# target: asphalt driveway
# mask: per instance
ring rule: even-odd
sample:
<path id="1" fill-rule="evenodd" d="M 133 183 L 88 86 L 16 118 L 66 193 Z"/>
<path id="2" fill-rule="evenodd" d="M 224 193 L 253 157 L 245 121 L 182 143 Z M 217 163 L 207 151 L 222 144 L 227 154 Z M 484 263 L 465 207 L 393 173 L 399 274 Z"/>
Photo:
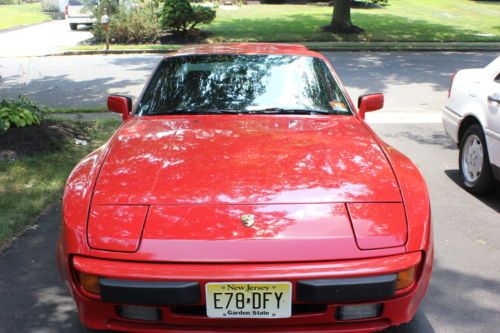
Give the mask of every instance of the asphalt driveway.
<path id="1" fill-rule="evenodd" d="M 66 48 L 78 45 L 79 43 L 92 37 L 88 28 L 81 28 L 75 32 L 70 30 L 68 24 L 65 20 L 55 20 L 39 24 L 9 31 L 0 32 L 0 57 L 18 57 L 37 56 L 57 53 Z"/>
<path id="2" fill-rule="evenodd" d="M 456 149 L 443 132 L 440 124 L 415 124 L 378 124 L 373 127 L 384 139 L 408 155 L 418 164 L 427 180 L 432 198 L 434 231 L 436 254 L 435 268 L 431 284 L 421 310 L 411 324 L 391 329 L 384 333 L 497 333 L 500 326 L 500 267 L 497 262 L 500 251 L 500 192 L 486 198 L 477 198 L 462 190 L 457 184 Z M 74 304 L 59 278 L 55 263 L 55 249 L 60 213 L 57 205 L 39 220 L 36 227 L 28 231 L 0 256 L 0 332 L 31 332 L 35 333 L 70 332 L 85 332 L 79 325 Z"/>

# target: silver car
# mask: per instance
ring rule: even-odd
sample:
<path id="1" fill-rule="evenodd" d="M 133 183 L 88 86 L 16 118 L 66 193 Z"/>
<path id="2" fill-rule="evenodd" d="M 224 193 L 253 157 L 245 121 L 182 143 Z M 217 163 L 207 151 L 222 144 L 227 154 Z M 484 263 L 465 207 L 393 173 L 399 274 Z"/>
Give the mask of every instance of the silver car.
<path id="1" fill-rule="evenodd" d="M 76 30 L 79 24 L 91 26 L 96 22 L 96 19 L 92 13 L 85 4 L 97 4 L 97 0 L 86 0 L 88 1 L 80 0 L 69 0 L 65 8 L 65 17 L 68 23 L 71 30 Z"/>

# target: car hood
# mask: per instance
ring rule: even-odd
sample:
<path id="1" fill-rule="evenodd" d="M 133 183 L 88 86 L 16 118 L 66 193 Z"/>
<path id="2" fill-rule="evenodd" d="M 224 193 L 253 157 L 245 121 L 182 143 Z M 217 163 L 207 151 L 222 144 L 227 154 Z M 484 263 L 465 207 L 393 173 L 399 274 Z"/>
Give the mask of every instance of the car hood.
<path id="1" fill-rule="evenodd" d="M 404 209 L 395 176 L 381 149 L 371 134 L 358 119 L 348 116 L 315 117 L 287 116 L 212 116 L 134 118 L 126 122 L 111 140 L 108 153 L 97 180 L 87 230 L 92 255 L 142 261 L 199 262 L 266 262 L 338 260 L 403 253 L 407 230 Z M 252 223 L 245 225 L 245 218 L 250 218 Z"/>
<path id="2" fill-rule="evenodd" d="M 357 118 L 350 116 L 316 116 L 236 115 L 232 116 L 209 115 L 205 116 L 166 117 L 137 117 L 125 123 L 118 131 L 109 144 L 109 149 L 94 190 L 93 204 L 155 205 L 162 204 L 281 204 L 351 202 L 400 202 L 401 198 L 397 182 L 390 165 L 373 136 Z"/>

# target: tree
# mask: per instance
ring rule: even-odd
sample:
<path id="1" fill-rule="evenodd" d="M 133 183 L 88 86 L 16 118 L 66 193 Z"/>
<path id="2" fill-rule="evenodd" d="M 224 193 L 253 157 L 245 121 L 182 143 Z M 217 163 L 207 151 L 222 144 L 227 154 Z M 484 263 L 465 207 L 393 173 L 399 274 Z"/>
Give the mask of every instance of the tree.
<path id="1" fill-rule="evenodd" d="M 334 8 L 331 23 L 327 26 L 323 28 L 325 31 L 329 31 L 335 33 L 359 33 L 365 31 L 362 29 L 352 24 L 351 17 L 351 0 L 334 0 Z"/>
<path id="2" fill-rule="evenodd" d="M 196 25 L 202 23 L 207 24 L 211 22 L 215 19 L 216 13 L 213 9 L 201 6 L 192 6 L 188 0 L 164 0 L 160 18 L 160 23 L 165 30 L 171 31 L 175 34 L 185 34 L 194 29 Z"/>

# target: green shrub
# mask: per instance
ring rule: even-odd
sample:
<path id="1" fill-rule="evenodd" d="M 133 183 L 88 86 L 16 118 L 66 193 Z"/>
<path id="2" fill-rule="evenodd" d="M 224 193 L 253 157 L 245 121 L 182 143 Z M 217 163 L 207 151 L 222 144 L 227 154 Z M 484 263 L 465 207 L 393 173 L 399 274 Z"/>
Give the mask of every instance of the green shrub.
<path id="1" fill-rule="evenodd" d="M 110 19 L 109 30 L 110 38 L 113 43 L 154 43 L 161 37 L 162 31 L 159 22 L 158 16 L 153 6 L 149 5 L 130 9 L 120 8 L 116 14 L 112 15 Z M 97 24 L 92 31 L 97 41 L 101 42 L 105 41 L 105 32 L 101 24 Z"/>
<path id="2" fill-rule="evenodd" d="M 165 0 L 161 12 L 160 24 L 167 31 L 171 31 L 175 33 L 184 33 L 193 29 L 194 29 L 197 24 L 202 23 L 209 24 L 215 19 L 216 13 L 214 9 L 202 6 L 193 6 L 186 0 Z"/>
<path id="3" fill-rule="evenodd" d="M 41 124 L 40 123 L 45 116 L 45 109 L 38 105 L 34 102 L 25 97 L 21 96 L 16 100 L 10 99 L 5 99 L 0 101 L 0 134 L 6 131 L 11 127 L 22 127 Z"/>
<path id="4" fill-rule="evenodd" d="M 18 3 L 17 0 L 0 0 L 0 5 L 5 5 L 16 4 Z"/>
<path id="5" fill-rule="evenodd" d="M 194 20 L 196 24 L 200 23 L 207 24 L 211 23 L 215 18 L 216 16 L 216 11 L 211 8 L 206 7 L 202 6 L 195 6 L 194 8 L 193 6 L 194 14 Z M 193 27 L 194 29 L 194 24 Z"/>

